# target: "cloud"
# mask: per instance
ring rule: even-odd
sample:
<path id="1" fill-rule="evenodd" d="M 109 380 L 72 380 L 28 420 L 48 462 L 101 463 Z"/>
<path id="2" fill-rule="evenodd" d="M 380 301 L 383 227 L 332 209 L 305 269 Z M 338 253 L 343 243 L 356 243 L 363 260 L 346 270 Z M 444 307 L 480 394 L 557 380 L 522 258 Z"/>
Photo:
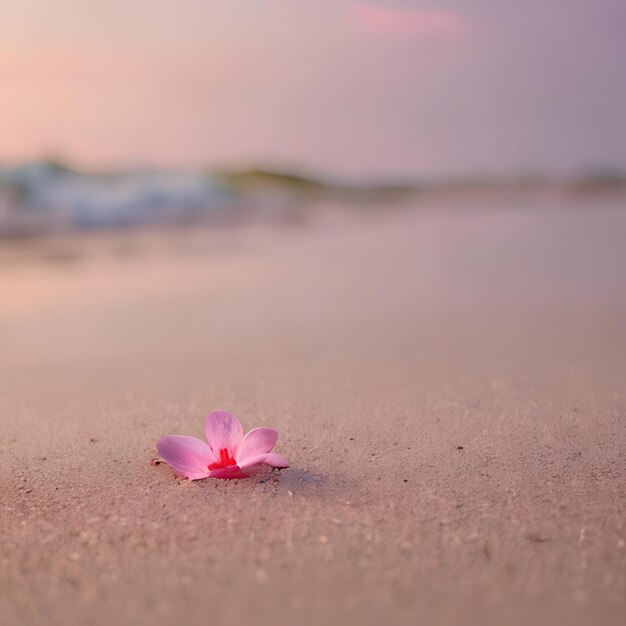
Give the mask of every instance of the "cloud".
<path id="1" fill-rule="evenodd" d="M 372 4 L 359 4 L 351 9 L 350 18 L 360 29 L 375 33 L 421 37 L 455 37 L 464 33 L 467 29 L 467 23 L 465 17 L 458 11 L 440 8 L 390 7 Z"/>

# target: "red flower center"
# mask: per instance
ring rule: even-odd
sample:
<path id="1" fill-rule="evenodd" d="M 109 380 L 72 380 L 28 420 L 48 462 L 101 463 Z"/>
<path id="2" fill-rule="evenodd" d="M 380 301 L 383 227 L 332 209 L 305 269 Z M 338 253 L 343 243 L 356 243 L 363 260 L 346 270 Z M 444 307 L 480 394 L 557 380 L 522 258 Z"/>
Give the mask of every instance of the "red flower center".
<path id="1" fill-rule="evenodd" d="M 236 465 L 236 461 L 235 460 L 227 448 L 222 448 L 219 452 L 219 458 L 213 463 L 208 465 L 208 469 L 212 470 L 229 467 Z"/>

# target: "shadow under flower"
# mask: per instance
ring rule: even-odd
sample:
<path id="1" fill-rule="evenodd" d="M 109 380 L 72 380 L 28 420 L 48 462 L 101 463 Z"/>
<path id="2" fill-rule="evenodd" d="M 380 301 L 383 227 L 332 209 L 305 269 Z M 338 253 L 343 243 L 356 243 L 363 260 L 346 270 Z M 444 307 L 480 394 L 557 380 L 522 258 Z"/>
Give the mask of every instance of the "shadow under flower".
<path id="1" fill-rule="evenodd" d="M 291 467 L 284 469 L 275 469 L 265 475 L 260 476 L 256 478 L 256 482 L 260 484 L 270 482 L 278 483 L 287 488 L 306 487 L 321 487 L 328 478 L 323 475 L 303 468 Z"/>

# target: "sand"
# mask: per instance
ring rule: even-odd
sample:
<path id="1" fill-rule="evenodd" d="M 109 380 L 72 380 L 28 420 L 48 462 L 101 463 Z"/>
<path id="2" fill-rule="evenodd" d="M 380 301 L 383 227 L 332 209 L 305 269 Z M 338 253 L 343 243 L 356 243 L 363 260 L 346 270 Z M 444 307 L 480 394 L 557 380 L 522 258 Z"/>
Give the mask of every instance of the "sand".
<path id="1" fill-rule="evenodd" d="M 194 624 L 622 624 L 626 608 L 625 448 L 626 436 L 626 212 L 614 201 L 550 199 L 532 204 L 421 206 L 360 216 L 329 206 L 301 225 L 86 237 L 79 240 L 0 244 L 0 613 L 3 626 L 33 625 Z M 248 428 L 265 425 L 281 431 L 276 450 L 292 461 L 289 469 L 246 481 L 182 481 L 166 466 L 153 464 L 155 439 L 168 432 L 201 436 L 204 415 L 217 407 L 233 411 Z"/>

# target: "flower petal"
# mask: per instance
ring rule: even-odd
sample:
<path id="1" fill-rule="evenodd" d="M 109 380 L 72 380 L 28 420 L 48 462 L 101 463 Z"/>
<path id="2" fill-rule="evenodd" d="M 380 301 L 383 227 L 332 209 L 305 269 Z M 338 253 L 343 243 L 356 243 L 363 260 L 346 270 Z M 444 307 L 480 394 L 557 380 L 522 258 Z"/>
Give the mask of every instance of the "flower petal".
<path id="1" fill-rule="evenodd" d="M 240 464 L 245 464 L 249 458 L 256 457 L 261 454 L 266 454 L 270 452 L 276 443 L 278 436 L 278 431 L 268 428 L 255 428 L 246 434 L 242 441 L 237 454 L 237 459 Z"/>
<path id="2" fill-rule="evenodd" d="M 247 467 L 241 470 L 245 477 L 252 477 L 257 476 L 262 474 L 266 474 L 270 472 L 272 468 L 264 464 L 258 463 Z"/>
<path id="3" fill-rule="evenodd" d="M 240 468 L 236 465 L 233 466 L 215 469 L 210 472 L 210 478 L 229 479 L 234 479 L 245 478 L 248 474 L 244 474 Z"/>
<path id="4" fill-rule="evenodd" d="M 226 449 L 233 457 L 243 437 L 243 429 L 238 419 L 229 412 L 220 410 L 210 412 L 205 421 L 205 431 L 208 443 L 215 454 L 218 455 L 222 449 Z"/>
<path id="5" fill-rule="evenodd" d="M 281 455 L 276 453 L 268 453 L 263 463 L 274 468 L 285 468 L 289 467 L 289 463 L 287 459 Z"/>
<path id="6" fill-rule="evenodd" d="M 251 470 L 257 466 L 264 465 L 273 468 L 285 468 L 290 466 L 287 459 L 280 455 L 275 453 L 267 453 L 254 456 L 247 457 L 245 461 L 241 461 L 239 466 L 244 473 L 249 474 Z"/>
<path id="7" fill-rule="evenodd" d="M 207 466 L 214 462 L 214 456 L 208 445 L 203 441 L 194 437 L 175 435 L 161 437 L 156 444 L 156 449 L 163 460 L 180 474 L 192 480 L 207 478 L 211 474 Z"/>

